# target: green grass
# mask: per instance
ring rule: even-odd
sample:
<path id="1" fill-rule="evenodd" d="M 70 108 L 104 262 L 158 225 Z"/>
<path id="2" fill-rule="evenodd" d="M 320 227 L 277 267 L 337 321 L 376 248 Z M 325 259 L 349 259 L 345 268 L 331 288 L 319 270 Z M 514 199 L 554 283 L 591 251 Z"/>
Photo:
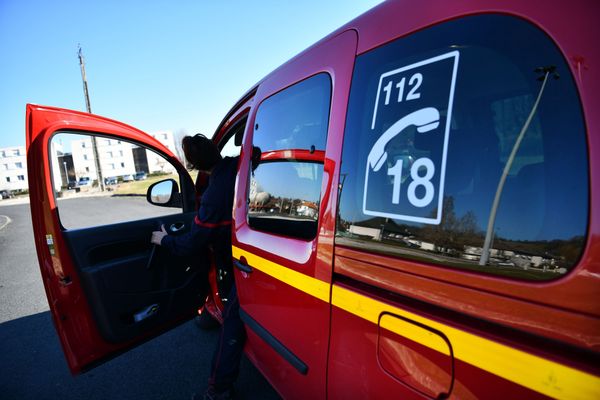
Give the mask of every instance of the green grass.
<path id="1" fill-rule="evenodd" d="M 117 195 L 141 195 L 145 196 L 147 192 L 148 187 L 154 183 L 163 180 L 171 178 L 179 182 L 177 175 L 164 175 L 158 176 L 150 177 L 144 180 L 138 181 L 124 182 L 114 185 L 107 186 L 107 188 L 113 188 L 113 193 Z"/>
<path id="2" fill-rule="evenodd" d="M 115 195 L 141 195 L 145 196 L 147 192 L 148 187 L 154 183 L 162 180 L 169 179 L 175 179 L 180 187 L 181 187 L 179 179 L 177 174 L 171 174 L 169 175 L 151 176 L 144 180 L 138 181 L 126 182 L 122 182 L 116 185 L 107 186 L 107 188 L 112 188 Z M 194 182 L 198 173 L 198 171 L 189 171 L 191 177 Z"/>

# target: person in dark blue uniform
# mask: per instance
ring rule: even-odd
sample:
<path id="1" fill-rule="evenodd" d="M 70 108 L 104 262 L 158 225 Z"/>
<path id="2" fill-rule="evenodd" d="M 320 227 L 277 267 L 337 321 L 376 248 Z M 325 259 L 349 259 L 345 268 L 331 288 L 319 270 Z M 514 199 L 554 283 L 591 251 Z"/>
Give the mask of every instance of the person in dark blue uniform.
<path id="1" fill-rule="evenodd" d="M 209 175 L 208 185 L 202 194 L 199 208 L 189 233 L 177 236 L 169 236 L 162 225 L 160 231 L 153 232 L 151 242 L 170 250 L 174 254 L 180 256 L 198 255 L 200 259 L 205 259 L 206 251 L 211 248 L 216 264 L 232 275 L 231 230 L 235 179 L 239 157 L 228 157 L 222 158 L 217 147 L 212 141 L 201 134 L 183 137 L 182 145 L 186 159 L 192 167 Z M 206 400 L 233 398 L 233 385 L 238 376 L 240 363 L 246 336 L 245 328 L 239 316 L 239 303 L 234 283 L 228 296 L 228 301 L 224 311 L 219 340 L 213 358 L 208 390 L 203 394 Z"/>

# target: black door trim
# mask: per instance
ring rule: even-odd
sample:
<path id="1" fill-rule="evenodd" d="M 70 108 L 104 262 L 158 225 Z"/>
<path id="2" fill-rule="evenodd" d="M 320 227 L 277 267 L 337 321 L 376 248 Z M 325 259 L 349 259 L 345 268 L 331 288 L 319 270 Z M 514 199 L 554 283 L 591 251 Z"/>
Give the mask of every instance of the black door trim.
<path id="1" fill-rule="evenodd" d="M 249 327 L 281 356 L 294 367 L 297 371 L 303 375 L 307 375 L 308 371 L 308 366 L 299 358 L 287 348 L 283 344 L 242 309 L 240 308 L 239 312 L 241 320 Z"/>

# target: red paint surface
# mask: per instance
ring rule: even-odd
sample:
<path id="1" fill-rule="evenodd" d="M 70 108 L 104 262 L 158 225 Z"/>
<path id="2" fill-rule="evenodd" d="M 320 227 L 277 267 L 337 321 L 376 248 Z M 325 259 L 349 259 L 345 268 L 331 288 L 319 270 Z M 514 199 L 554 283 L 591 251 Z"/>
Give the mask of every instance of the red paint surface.
<path id="1" fill-rule="evenodd" d="M 401 383 L 429 397 L 438 398 L 447 394 L 451 393 L 453 384 L 453 363 L 452 350 L 448 341 L 441 332 L 435 332 L 413 321 L 405 320 L 391 314 L 383 314 L 380 318 L 380 326 L 382 319 L 397 318 L 414 325 L 421 331 L 421 335 L 434 335 L 438 337 L 440 342 L 446 343 L 445 351 L 449 354 L 443 354 L 424 346 L 405 337 L 389 331 L 379 326 L 378 332 L 377 355 L 379 366 L 392 377 Z"/>
<path id="2" fill-rule="evenodd" d="M 284 397 L 303 399 L 311 397 L 321 398 L 325 397 L 327 357 L 329 334 L 329 304 L 282 282 L 255 269 L 253 273 L 244 277 L 236 271 L 236 279 L 241 307 L 308 366 L 308 375 L 301 375 L 275 352 L 264 350 L 260 339 L 250 339 L 249 346 L 259 369 L 274 372 L 268 375 L 270 381 Z M 312 241 L 307 241 L 279 236 L 252 230 L 246 223 L 246 202 L 248 187 L 248 170 L 250 154 L 246 149 L 251 148 L 252 138 L 247 129 L 236 192 L 237 196 L 234 211 L 234 245 L 301 273 L 331 283 L 333 255 L 332 251 L 335 216 L 328 192 L 336 189 L 326 183 L 334 181 L 329 177 L 324 179 L 321 197 L 321 209 L 320 235 Z M 339 150 L 337 139 L 342 136 L 356 44 L 356 34 L 350 31 L 321 44 L 310 52 L 300 56 L 277 70 L 260 84 L 255 97 L 257 105 L 273 94 L 295 83 L 321 72 L 329 73 L 332 83 L 332 99 L 327 152 L 290 150 L 288 155 L 286 151 L 263 154 L 263 160 L 291 156 L 304 160 L 322 163 L 329 152 Z M 256 107 L 250 113 L 248 127 L 253 126 L 256 113 Z M 324 175 L 330 175 L 334 170 L 328 162 Z M 272 371 L 274 365 L 278 365 L 277 372 Z"/>
<path id="3" fill-rule="evenodd" d="M 332 307 L 332 333 L 330 347 L 330 360 L 328 374 L 328 395 L 330 399 L 351 399 L 358 398 L 381 399 L 423 399 L 432 398 L 414 388 L 414 376 L 393 376 L 384 367 L 378 359 L 378 343 L 380 336 L 377 325 L 342 310 Z M 537 399 L 546 397 L 514 383 L 491 374 L 454 358 L 454 381 L 450 398 L 467 400 L 482 399 Z M 441 380 L 446 381 L 443 371 L 447 370 L 444 360 L 433 351 L 406 339 L 396 339 L 401 341 L 403 347 L 426 359 L 418 368 L 427 371 L 429 378 L 438 375 Z M 429 383 L 429 390 L 438 389 L 441 382 Z M 421 375 L 421 386 L 428 381 Z M 405 382 L 400 382 L 398 378 L 404 378 Z M 382 297 L 377 300 L 386 301 Z M 420 374 L 413 370 L 412 374 Z"/>
<path id="4" fill-rule="evenodd" d="M 600 192 L 600 116 L 596 111 L 600 105 L 599 53 L 594 38 L 600 36 L 600 29 L 594 16 L 600 15 L 600 6 L 597 2 L 585 1 L 570 3 L 565 7 L 549 6 L 548 2 L 536 1 L 521 2 L 515 1 L 446 2 L 430 1 L 415 3 L 397 1 L 385 3 L 344 27 L 359 30 L 358 53 L 362 53 L 397 38 L 438 23 L 467 15 L 494 12 L 513 15 L 527 20 L 546 32 L 555 42 L 569 61 L 581 99 L 588 132 L 590 168 L 590 218 L 587 246 L 578 266 L 564 278 L 551 282 L 521 282 L 503 278 L 457 270 L 336 247 L 335 273 L 372 286 L 474 318 L 458 326 L 465 330 L 596 374 L 600 373 L 592 358 L 540 343 L 535 337 L 546 338 L 587 350 L 597 355 L 600 350 L 600 273 L 600 217 L 598 211 Z M 397 390 L 400 385 L 393 385 L 373 361 L 375 350 L 373 326 L 357 317 L 333 307 L 328 393 L 332 399 L 358 395 L 364 398 L 394 398 L 388 394 Z M 535 398 L 537 394 L 461 362 L 457 362 L 453 398 Z M 534 335 L 504 337 L 477 320 L 488 321 Z M 339 165 L 340 157 L 333 156 L 334 161 Z M 432 317 L 444 318 L 434 313 Z"/>
<path id="5" fill-rule="evenodd" d="M 590 156 L 591 212 L 587 246 L 579 265 L 564 278 L 551 282 L 520 282 L 508 279 L 454 270 L 336 247 L 335 273 L 394 293 L 473 318 L 459 327 L 541 356 L 598 374 L 590 358 L 570 355 L 568 345 L 598 353 L 600 349 L 600 245 L 600 217 L 597 211 L 600 194 L 600 134 L 600 115 L 594 112 L 600 104 L 599 54 L 593 38 L 600 37 L 600 29 L 593 16 L 599 15 L 600 5 L 591 1 L 580 1 L 561 8 L 543 1 L 485 1 L 481 2 L 461 1 L 423 1 L 418 4 L 407 1 L 386 2 L 338 30 L 266 78 L 259 86 L 259 93 L 273 94 L 288 85 L 281 77 L 286 75 L 304 77 L 323 71 L 320 67 L 303 73 L 302 62 L 321 57 L 320 46 L 348 29 L 357 30 L 359 37 L 357 53 L 361 54 L 385 43 L 435 24 L 464 16 L 485 13 L 502 13 L 524 19 L 548 33 L 569 61 L 581 97 L 588 134 Z M 316 251 L 305 244 L 252 232 L 245 224 L 243 198 L 239 197 L 235 215 L 238 240 L 249 243 L 248 249 L 281 264 L 331 283 L 334 226 L 345 113 L 347 98 L 333 97 L 331 111 L 331 124 L 327 142 L 325 175 L 321 194 L 327 200 L 321 215 Z M 330 398 L 419 398 L 418 393 L 390 377 L 376 362 L 376 330 L 374 325 L 333 307 L 330 352 L 328 363 L 328 394 Z M 458 361 L 453 395 L 459 398 L 536 398 L 538 394 Z M 484 320 L 530 334 L 504 338 L 494 333 Z M 310 268 L 298 269 L 297 264 L 287 261 L 295 255 L 308 260 L 316 254 L 315 271 Z M 566 351 L 536 343 L 537 336 L 567 344 Z M 264 318 L 276 333 L 283 329 L 274 319 Z M 282 387 L 295 386 L 288 381 L 279 383 Z M 238 196 L 246 190 L 243 184 L 238 188 Z M 305 339 L 303 345 L 312 345 Z"/>

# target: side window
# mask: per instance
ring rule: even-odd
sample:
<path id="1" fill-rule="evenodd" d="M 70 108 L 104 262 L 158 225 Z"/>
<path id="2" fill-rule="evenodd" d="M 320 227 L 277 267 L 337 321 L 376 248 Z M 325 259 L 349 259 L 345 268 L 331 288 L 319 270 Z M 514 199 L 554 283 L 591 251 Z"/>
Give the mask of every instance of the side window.
<path id="1" fill-rule="evenodd" d="M 154 217 L 181 212 L 181 209 L 161 207 L 149 204 L 146 199 L 147 188 L 153 183 L 166 179 L 174 179 L 179 185 L 179 178 L 175 167 L 159 154 L 130 142 L 103 139 L 96 140 L 101 172 L 105 186 L 105 192 L 100 191 L 93 153 L 92 135 L 60 132 L 53 137 L 50 146 L 54 190 L 58 198 L 58 209 L 62 226 L 67 229 L 74 229 L 105 225 Z"/>
<path id="2" fill-rule="evenodd" d="M 247 121 L 247 115 L 233 125 L 229 130 L 226 135 L 229 136 L 223 143 L 219 143 L 220 153 L 222 157 L 236 157 L 240 155 L 243 136 Z"/>
<path id="3" fill-rule="evenodd" d="M 277 234 L 309 240 L 316 236 L 318 220 L 321 183 L 323 174 L 324 153 L 327 136 L 331 91 L 331 82 L 328 75 L 323 73 L 314 76 L 290 87 L 267 99 L 258 107 L 253 134 L 253 145 L 261 150 L 262 154 L 260 163 L 251 174 L 248 202 L 248 221 L 251 228 Z"/>
<path id="4" fill-rule="evenodd" d="M 233 136 L 227 140 L 225 144 L 221 149 L 220 154 L 224 157 L 236 157 L 240 155 L 241 150 L 241 146 L 236 144 L 235 141 L 235 137 Z"/>
<path id="5" fill-rule="evenodd" d="M 557 48 L 544 33 L 524 21 L 509 16 L 485 15 L 464 18 L 439 25 L 397 40 L 358 57 L 354 72 L 345 133 L 340 185 L 340 199 L 336 244 L 452 267 L 531 280 L 547 280 L 560 277 L 576 264 L 584 245 L 588 218 L 588 172 L 586 136 L 579 99 L 568 66 Z M 512 32 L 499 39 L 497 32 Z"/>

